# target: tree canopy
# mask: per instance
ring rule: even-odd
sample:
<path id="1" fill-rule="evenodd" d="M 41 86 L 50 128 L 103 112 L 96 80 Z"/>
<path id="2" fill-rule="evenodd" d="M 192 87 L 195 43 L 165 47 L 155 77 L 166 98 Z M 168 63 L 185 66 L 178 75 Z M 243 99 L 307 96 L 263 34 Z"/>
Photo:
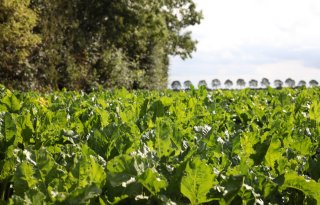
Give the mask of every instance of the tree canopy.
<path id="1" fill-rule="evenodd" d="M 40 42 L 40 36 L 32 32 L 37 22 L 37 16 L 35 11 L 29 8 L 30 4 L 30 0 L 0 0 L 0 71 L 0 76 L 1 82 L 9 86 L 17 84 L 24 86 L 24 83 L 28 78 L 33 79 L 34 70 L 30 66 L 28 62 L 28 58 L 32 51 Z"/>
<path id="2" fill-rule="evenodd" d="M 55 89 L 65 87 L 69 89 L 89 89 L 95 86 L 101 86 L 110 88 L 115 87 L 157 89 L 166 87 L 167 83 L 169 60 L 169 55 L 178 55 L 183 59 L 191 57 L 191 53 L 196 50 L 196 41 L 191 38 L 191 33 L 186 30 L 189 26 L 199 24 L 202 18 L 201 12 L 197 11 L 195 3 L 191 0 L 89 0 L 58 0 L 54 1 L 46 0 L 0 0 L 0 56 L 3 60 L 0 65 L 0 81 L 10 87 L 22 89 L 39 88 Z M 24 82 L 21 88 L 20 80 Z M 9 68 L 11 72 L 7 72 Z"/>

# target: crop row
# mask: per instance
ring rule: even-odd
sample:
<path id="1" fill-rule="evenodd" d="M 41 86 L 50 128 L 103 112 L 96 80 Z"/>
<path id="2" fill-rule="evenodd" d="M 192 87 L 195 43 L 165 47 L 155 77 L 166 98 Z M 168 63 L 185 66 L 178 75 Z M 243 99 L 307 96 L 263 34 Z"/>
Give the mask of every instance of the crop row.
<path id="1" fill-rule="evenodd" d="M 209 92 L 204 88 L 180 92 L 166 91 L 136 91 L 130 92 L 125 90 L 101 91 L 87 94 L 79 92 L 57 92 L 46 94 L 12 92 L 2 87 L 0 93 L 0 204 L 206 204 L 320 204 L 320 143 L 320 88 L 283 89 L 277 90 L 270 88 L 263 90 L 217 90 Z"/>

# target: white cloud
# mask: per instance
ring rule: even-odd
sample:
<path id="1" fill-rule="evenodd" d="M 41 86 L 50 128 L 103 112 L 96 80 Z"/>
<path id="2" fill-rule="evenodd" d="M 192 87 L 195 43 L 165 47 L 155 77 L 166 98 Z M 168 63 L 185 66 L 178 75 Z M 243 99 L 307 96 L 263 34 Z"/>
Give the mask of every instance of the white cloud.
<path id="1" fill-rule="evenodd" d="M 320 10 L 315 6 L 320 4 L 312 0 L 258 0 L 223 0 L 213 0 L 209 1 L 205 0 L 198 0 L 198 6 L 203 10 L 205 18 L 203 24 L 193 29 L 195 36 L 200 38 L 201 51 L 209 48 L 216 49 L 224 48 L 228 47 L 233 48 L 245 44 L 252 44 L 264 42 L 265 44 L 271 43 L 279 46 L 288 45 L 297 45 L 301 46 L 301 42 L 313 45 L 315 43 L 320 44 L 314 41 L 319 39 L 320 30 L 318 27 L 320 20 L 320 15 L 318 15 L 312 10 Z M 213 46 L 208 47 L 208 43 Z"/>
<path id="2" fill-rule="evenodd" d="M 317 59 L 320 54 L 320 1 L 316 0 L 205 0 L 195 0 L 199 8 L 202 9 L 205 17 L 201 25 L 192 28 L 194 36 L 199 42 L 197 51 L 191 60 L 182 61 L 177 58 L 173 58 L 170 73 L 170 80 L 184 77 L 190 79 L 213 78 L 218 75 L 222 78 L 237 78 L 237 76 L 245 76 L 249 78 L 260 78 L 263 74 L 275 78 L 281 74 L 281 78 L 291 77 L 295 78 L 307 78 L 320 76 L 320 60 Z"/>

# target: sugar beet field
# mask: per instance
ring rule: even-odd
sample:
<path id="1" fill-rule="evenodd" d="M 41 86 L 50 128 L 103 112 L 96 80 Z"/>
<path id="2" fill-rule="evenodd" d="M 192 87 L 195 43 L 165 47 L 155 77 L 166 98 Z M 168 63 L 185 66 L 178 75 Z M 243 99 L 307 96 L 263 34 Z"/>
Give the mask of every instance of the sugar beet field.
<path id="1" fill-rule="evenodd" d="M 122 89 L 111 91 L 99 91 L 88 93 L 65 91 L 45 94 L 34 92 L 13 92 L 1 86 L 0 96 L 0 204 L 186 204 L 320 204 L 320 88 L 302 88 L 224 90 L 209 91 L 205 89 L 182 91 L 129 91 Z"/>

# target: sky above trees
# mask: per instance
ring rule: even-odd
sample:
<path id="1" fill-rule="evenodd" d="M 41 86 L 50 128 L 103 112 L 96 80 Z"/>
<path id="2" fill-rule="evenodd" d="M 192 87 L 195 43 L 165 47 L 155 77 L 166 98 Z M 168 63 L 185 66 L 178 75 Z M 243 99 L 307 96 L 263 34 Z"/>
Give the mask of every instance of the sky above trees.
<path id="1" fill-rule="evenodd" d="M 297 81 L 315 79 L 320 81 L 320 2 L 317 0 L 269 0 L 195 0 L 199 8 L 203 11 L 204 19 L 200 25 L 191 28 L 194 37 L 199 41 L 197 51 L 193 54 L 193 58 L 184 61 L 176 57 L 171 59 L 170 74 L 170 82 L 177 80 L 183 81 L 190 80 L 196 84 L 199 80 L 207 80 L 209 83 L 214 78 L 235 80 L 241 78 L 248 80 L 253 78 L 259 80 L 266 77 L 272 80 L 279 79 L 284 80 L 290 77 Z"/>

